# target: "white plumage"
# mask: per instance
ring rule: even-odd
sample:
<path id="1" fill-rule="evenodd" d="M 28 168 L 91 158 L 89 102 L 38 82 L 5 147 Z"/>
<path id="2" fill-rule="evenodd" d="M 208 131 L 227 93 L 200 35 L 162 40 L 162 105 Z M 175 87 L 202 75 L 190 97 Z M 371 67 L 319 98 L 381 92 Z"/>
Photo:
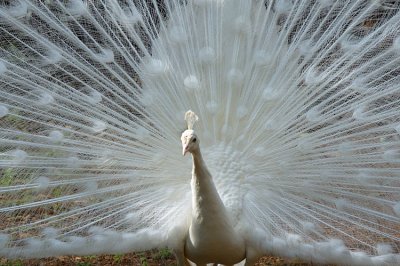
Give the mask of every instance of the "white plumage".
<path id="1" fill-rule="evenodd" d="M 41 1 L 20 0 L 1 3 L 0 11 L 0 257 L 32 257 L 129 252 L 167 246 L 179 252 L 183 240 L 196 239 L 188 236 L 193 219 L 192 197 L 196 198 L 190 184 L 191 162 L 182 156 L 179 137 L 185 126 L 183 119 L 186 110 L 192 109 L 200 116 L 195 131 L 201 143 L 202 154 L 225 212 L 221 220 L 231 221 L 235 240 L 239 235 L 253 255 L 270 254 L 300 258 L 315 262 L 360 265 L 400 265 L 400 56 L 400 15 L 398 1 L 358 0 L 316 1 L 290 0 L 275 1 L 219 0 L 158 1 L 154 0 L 100 0 Z M 199 249 L 192 248 L 186 255 L 196 260 L 195 251 L 204 250 L 203 243 Z M 207 237 L 217 232 L 206 232 Z"/>
<path id="2" fill-rule="evenodd" d="M 226 265 L 232 265 L 240 262 L 246 258 L 246 265 L 253 265 L 257 258 L 254 248 L 246 244 L 246 237 L 238 228 L 238 221 L 234 221 L 229 215 L 220 197 L 213 181 L 210 173 L 205 164 L 200 150 L 199 139 L 193 130 L 193 126 L 198 117 L 190 110 L 184 114 L 188 125 L 188 129 L 184 131 L 181 137 L 184 156 L 188 152 L 192 154 L 193 165 L 191 185 L 192 197 L 192 208 L 190 225 L 181 242 L 181 245 L 176 246 L 175 248 L 179 265 L 184 265 L 188 263 L 186 257 L 198 265 L 205 265 L 208 263 L 218 263 Z"/>

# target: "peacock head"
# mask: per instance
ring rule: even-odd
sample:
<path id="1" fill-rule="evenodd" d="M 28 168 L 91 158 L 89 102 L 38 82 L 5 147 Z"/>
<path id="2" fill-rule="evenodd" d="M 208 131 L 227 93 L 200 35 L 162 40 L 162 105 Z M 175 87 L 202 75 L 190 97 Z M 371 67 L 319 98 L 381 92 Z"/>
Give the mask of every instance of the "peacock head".
<path id="1" fill-rule="evenodd" d="M 188 129 L 183 132 L 181 137 L 182 145 L 183 151 L 182 149 L 182 154 L 185 155 L 186 155 L 187 152 L 193 153 L 195 151 L 199 148 L 199 141 L 195 133 L 192 129 Z"/>
<path id="2" fill-rule="evenodd" d="M 187 152 L 188 152 L 192 153 L 199 148 L 199 142 L 197 137 L 193 129 L 194 124 L 198 121 L 198 116 L 192 111 L 190 110 L 185 113 L 185 119 L 187 123 L 187 127 L 188 129 L 183 132 L 181 138 L 183 150 L 182 152 L 184 156 Z"/>

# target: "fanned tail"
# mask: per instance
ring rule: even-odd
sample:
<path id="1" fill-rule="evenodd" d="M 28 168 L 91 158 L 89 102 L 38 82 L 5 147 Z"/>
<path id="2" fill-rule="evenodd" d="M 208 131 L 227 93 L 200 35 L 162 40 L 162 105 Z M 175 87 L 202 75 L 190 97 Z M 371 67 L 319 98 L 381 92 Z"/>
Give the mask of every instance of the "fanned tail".
<path id="1" fill-rule="evenodd" d="M 39 257 L 66 254 L 86 254 L 134 251 L 175 244 L 185 233 L 190 212 L 190 162 L 181 158 L 179 135 L 185 128 L 184 113 L 190 109 L 200 116 L 195 130 L 201 139 L 204 158 L 225 204 L 246 239 L 260 251 L 320 262 L 362 265 L 399 264 L 400 236 L 400 100 L 399 80 L 400 64 L 400 18 L 398 2 L 392 1 L 229 1 L 213 0 L 179 1 L 22 1 L 0 6 L 0 97 L 0 233 L 0 255 L 10 257 Z"/>
<path id="2" fill-rule="evenodd" d="M 144 57 L 151 57 L 152 41 L 159 36 L 160 27 L 164 28 L 166 10 L 160 11 L 161 7 L 143 2 L 120 4 L 116 1 L 75 1 L 60 1 L 37 3 L 33 1 L 19 1 L 0 8 L 0 27 L 2 39 L 0 49 L 0 122 L 1 226 L 0 255 L 10 257 L 40 257 L 70 254 L 117 253 L 165 246 L 171 230 L 175 230 L 175 218 L 184 222 L 190 206 L 189 166 L 177 159 L 179 154 L 179 125 L 158 122 L 159 117 L 151 115 L 139 99 L 143 98 L 143 78 L 148 72 L 143 67 Z M 183 170 L 176 172 L 171 165 Z"/>

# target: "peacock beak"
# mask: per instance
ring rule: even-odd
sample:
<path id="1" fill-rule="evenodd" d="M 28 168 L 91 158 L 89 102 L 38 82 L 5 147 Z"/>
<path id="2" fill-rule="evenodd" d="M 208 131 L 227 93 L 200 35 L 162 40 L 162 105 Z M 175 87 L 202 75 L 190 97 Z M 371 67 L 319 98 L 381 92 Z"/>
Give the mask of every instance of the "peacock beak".
<path id="1" fill-rule="evenodd" d="M 189 147 L 189 145 L 183 145 L 183 148 L 182 153 L 184 157 L 188 151 Z"/>

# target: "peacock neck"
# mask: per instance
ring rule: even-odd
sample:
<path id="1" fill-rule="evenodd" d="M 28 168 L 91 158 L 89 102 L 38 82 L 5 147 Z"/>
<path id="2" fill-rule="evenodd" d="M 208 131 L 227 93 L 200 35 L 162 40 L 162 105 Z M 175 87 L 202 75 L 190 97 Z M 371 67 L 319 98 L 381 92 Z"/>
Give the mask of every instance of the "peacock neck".
<path id="1" fill-rule="evenodd" d="M 216 190 L 214 185 L 212 181 L 212 177 L 206 166 L 199 148 L 197 149 L 196 150 L 192 152 L 193 165 L 192 176 L 192 184 L 196 189 L 196 191 L 200 189 L 201 190 L 207 190 L 211 189 L 211 185 Z"/>
<path id="2" fill-rule="evenodd" d="M 202 265 L 208 262 L 217 262 L 228 265 L 232 265 L 244 259 L 245 255 L 245 245 L 243 239 L 235 229 L 226 209 L 221 199 L 213 182 L 212 177 L 204 163 L 200 150 L 196 149 L 195 153 L 192 150 L 193 162 L 192 189 L 192 218 L 188 237 L 185 243 L 185 253 L 188 258 L 193 261 L 199 261 Z"/>
<path id="3" fill-rule="evenodd" d="M 192 152 L 193 168 L 193 178 L 207 178 L 211 179 L 211 175 L 208 170 L 202 157 L 202 155 L 200 149 L 198 148 Z"/>
<path id="4" fill-rule="evenodd" d="M 201 154 L 200 149 L 196 149 L 196 150 L 192 152 L 193 163 L 192 182 L 192 186 L 193 200 L 192 199 L 193 207 L 193 215 L 198 218 L 202 219 L 210 215 L 221 215 L 225 213 L 225 208 L 215 186 L 211 175 L 206 166 Z"/>

